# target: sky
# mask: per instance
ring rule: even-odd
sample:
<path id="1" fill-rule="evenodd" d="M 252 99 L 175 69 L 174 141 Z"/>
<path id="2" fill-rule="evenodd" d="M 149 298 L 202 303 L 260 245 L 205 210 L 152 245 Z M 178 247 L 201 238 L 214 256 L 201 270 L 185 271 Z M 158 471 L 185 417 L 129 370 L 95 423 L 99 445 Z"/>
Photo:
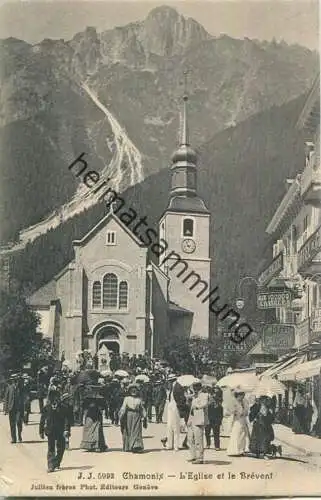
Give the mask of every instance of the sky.
<path id="1" fill-rule="evenodd" d="M 235 38 L 248 38 L 264 40 L 270 40 L 274 37 L 278 40 L 284 39 L 287 43 L 297 43 L 313 49 L 319 49 L 319 5 L 317 0 L 196 0 L 192 2 L 188 0 L 157 2 L 153 0 L 117 0 L 117 2 L 108 0 L 54 0 L 50 1 L 28 0 L 0 0 L 0 38 L 14 37 L 22 39 L 30 43 L 36 43 L 45 38 L 58 38 L 71 39 L 75 33 L 83 30 L 88 26 L 94 26 L 99 31 L 127 24 L 131 22 L 144 19 L 152 8 L 165 4 L 175 7 L 181 14 L 193 18 L 203 25 L 208 32 L 215 36 L 225 33 Z"/>

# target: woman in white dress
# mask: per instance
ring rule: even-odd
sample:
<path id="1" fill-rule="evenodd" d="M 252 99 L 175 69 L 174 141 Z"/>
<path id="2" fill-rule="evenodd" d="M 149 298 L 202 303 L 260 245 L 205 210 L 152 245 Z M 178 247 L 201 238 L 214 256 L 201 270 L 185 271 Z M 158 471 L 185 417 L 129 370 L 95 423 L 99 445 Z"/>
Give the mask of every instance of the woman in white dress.
<path id="1" fill-rule="evenodd" d="M 248 406 L 244 398 L 245 395 L 244 392 L 234 392 L 235 401 L 234 408 L 233 407 L 232 416 L 233 418 L 230 438 L 227 450 L 227 455 L 232 456 L 242 456 L 247 451 L 249 443 L 249 431 L 247 421 L 248 410 Z"/>
<path id="2" fill-rule="evenodd" d="M 161 440 L 162 444 L 165 449 L 170 450 L 174 449 L 175 451 L 179 451 L 180 431 L 180 417 L 178 409 L 175 400 L 173 396 L 173 391 L 176 380 L 176 376 L 171 376 L 168 380 L 170 384 L 169 392 L 167 398 L 167 436 Z"/>

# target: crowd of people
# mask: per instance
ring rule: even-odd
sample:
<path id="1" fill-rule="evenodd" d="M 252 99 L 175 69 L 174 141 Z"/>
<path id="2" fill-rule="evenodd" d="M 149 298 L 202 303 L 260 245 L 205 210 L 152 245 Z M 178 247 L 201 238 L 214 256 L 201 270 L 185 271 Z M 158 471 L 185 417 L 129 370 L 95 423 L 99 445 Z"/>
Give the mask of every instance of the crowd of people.
<path id="1" fill-rule="evenodd" d="M 205 374 L 197 379 L 194 375 L 178 375 L 167 363 L 138 356 L 121 363 L 116 358 L 107 371 L 97 371 L 93 359 L 87 359 L 86 364 L 73 373 L 66 363 L 53 373 L 47 365 L 37 372 L 35 391 L 33 378 L 26 373 L 11 373 L 4 399 L 4 412 L 8 414 L 12 444 L 23 440 L 23 425 L 28 425 L 32 399 L 36 396 L 39 402 L 40 419 L 39 434 L 41 438 L 47 437 L 48 445 L 47 459 L 48 473 L 60 467 L 65 450 L 69 447 L 72 426 L 82 426 L 82 438 L 80 447 L 88 452 L 105 452 L 108 448 L 103 425 L 104 417 L 121 432 L 124 452 L 140 453 L 144 451 L 143 429 L 151 422 L 154 415 L 156 424 L 166 423 L 166 430 L 159 446 L 165 450 L 189 449 L 191 463 L 204 463 L 204 441 L 207 448 L 211 448 L 211 439 L 213 435 L 215 451 L 221 451 L 220 439 L 223 416 L 230 420 L 229 440 L 227 452 L 231 456 L 241 456 L 247 454 L 260 458 L 269 458 L 282 450 L 272 446 L 273 436 L 274 407 L 271 398 L 261 397 L 249 404 L 244 392 L 239 390 L 229 391 L 229 402 L 224 401 L 225 391 L 216 384 L 217 380 L 213 375 Z M 252 429 L 250 433 L 248 421 L 252 422 Z"/>

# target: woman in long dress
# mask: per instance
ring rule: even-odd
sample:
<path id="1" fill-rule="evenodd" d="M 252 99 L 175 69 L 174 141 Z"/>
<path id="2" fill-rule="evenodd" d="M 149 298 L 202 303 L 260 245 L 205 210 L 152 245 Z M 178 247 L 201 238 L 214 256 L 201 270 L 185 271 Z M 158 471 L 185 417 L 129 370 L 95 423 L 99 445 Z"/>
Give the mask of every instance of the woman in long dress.
<path id="1" fill-rule="evenodd" d="M 297 434 L 302 434 L 305 432 L 306 416 L 306 399 L 304 389 L 303 387 L 298 387 L 295 398 L 293 404 L 293 432 Z"/>
<path id="2" fill-rule="evenodd" d="M 139 388 L 137 384 L 133 384 L 128 387 L 128 394 L 124 399 L 122 406 L 119 412 L 120 425 L 123 439 L 123 450 L 127 452 L 139 453 L 143 451 L 144 449 L 142 434 L 142 427 L 147 428 L 146 411 L 139 393 Z"/>
<path id="3" fill-rule="evenodd" d="M 80 447 L 86 451 L 103 452 L 108 448 L 105 441 L 103 430 L 103 425 L 102 412 L 105 402 L 103 397 L 98 395 L 93 395 L 90 397 L 86 397 L 85 402 L 85 421 L 83 429 L 83 435 Z"/>
<path id="4" fill-rule="evenodd" d="M 234 407 L 232 411 L 232 425 L 230 438 L 227 450 L 227 455 L 232 456 L 242 456 L 247 451 L 249 439 L 249 431 L 247 423 L 248 406 L 244 400 L 245 392 L 235 392 L 234 395 L 235 398 Z"/>
<path id="5" fill-rule="evenodd" d="M 169 380 L 170 385 L 169 392 L 167 396 L 167 417 L 166 421 L 167 425 L 167 436 L 161 440 L 162 444 L 168 450 L 173 450 L 178 451 L 180 443 L 180 430 L 181 422 L 180 415 L 173 393 L 174 386 L 176 383 L 176 377 L 172 376 Z"/>
<path id="6" fill-rule="evenodd" d="M 274 433 L 272 425 L 273 419 L 273 415 L 269 398 L 263 396 L 251 407 L 249 417 L 250 422 L 253 422 L 253 425 L 250 439 L 249 450 L 252 453 L 258 458 L 262 457 L 267 459 L 270 452 L 271 443 L 274 439 Z"/>

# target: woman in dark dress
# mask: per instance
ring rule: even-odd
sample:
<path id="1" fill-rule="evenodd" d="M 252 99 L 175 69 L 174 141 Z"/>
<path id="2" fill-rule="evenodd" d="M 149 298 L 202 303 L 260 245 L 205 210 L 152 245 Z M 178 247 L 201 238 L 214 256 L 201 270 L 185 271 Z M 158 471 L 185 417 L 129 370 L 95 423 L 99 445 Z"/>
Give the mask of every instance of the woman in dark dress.
<path id="1" fill-rule="evenodd" d="M 91 396 L 87 396 L 84 401 L 85 413 L 85 422 L 84 424 L 82 441 L 80 447 L 85 450 L 96 452 L 104 452 L 108 448 L 105 441 L 103 430 L 103 424 L 102 413 L 105 403 L 104 399 L 101 395 L 93 394 Z"/>
<path id="2" fill-rule="evenodd" d="M 128 387 L 128 394 L 124 399 L 122 406 L 119 412 L 120 423 L 123 441 L 123 450 L 127 452 L 139 453 L 143 451 L 144 449 L 142 434 L 142 427 L 146 428 L 147 426 L 146 411 L 141 397 L 140 396 L 139 388 L 137 384 L 133 384 Z"/>
<path id="3" fill-rule="evenodd" d="M 292 429 L 295 434 L 302 434 L 305 432 L 306 418 L 306 401 L 304 388 L 299 386 L 297 390 L 295 398 L 293 404 L 293 425 Z"/>
<path id="4" fill-rule="evenodd" d="M 273 419 L 273 414 L 270 403 L 270 398 L 263 396 L 250 408 L 249 419 L 253 424 L 250 440 L 249 449 L 250 453 L 254 454 L 258 458 L 262 457 L 267 459 L 271 447 L 271 443 L 274 439 L 274 433 L 272 425 Z"/>

